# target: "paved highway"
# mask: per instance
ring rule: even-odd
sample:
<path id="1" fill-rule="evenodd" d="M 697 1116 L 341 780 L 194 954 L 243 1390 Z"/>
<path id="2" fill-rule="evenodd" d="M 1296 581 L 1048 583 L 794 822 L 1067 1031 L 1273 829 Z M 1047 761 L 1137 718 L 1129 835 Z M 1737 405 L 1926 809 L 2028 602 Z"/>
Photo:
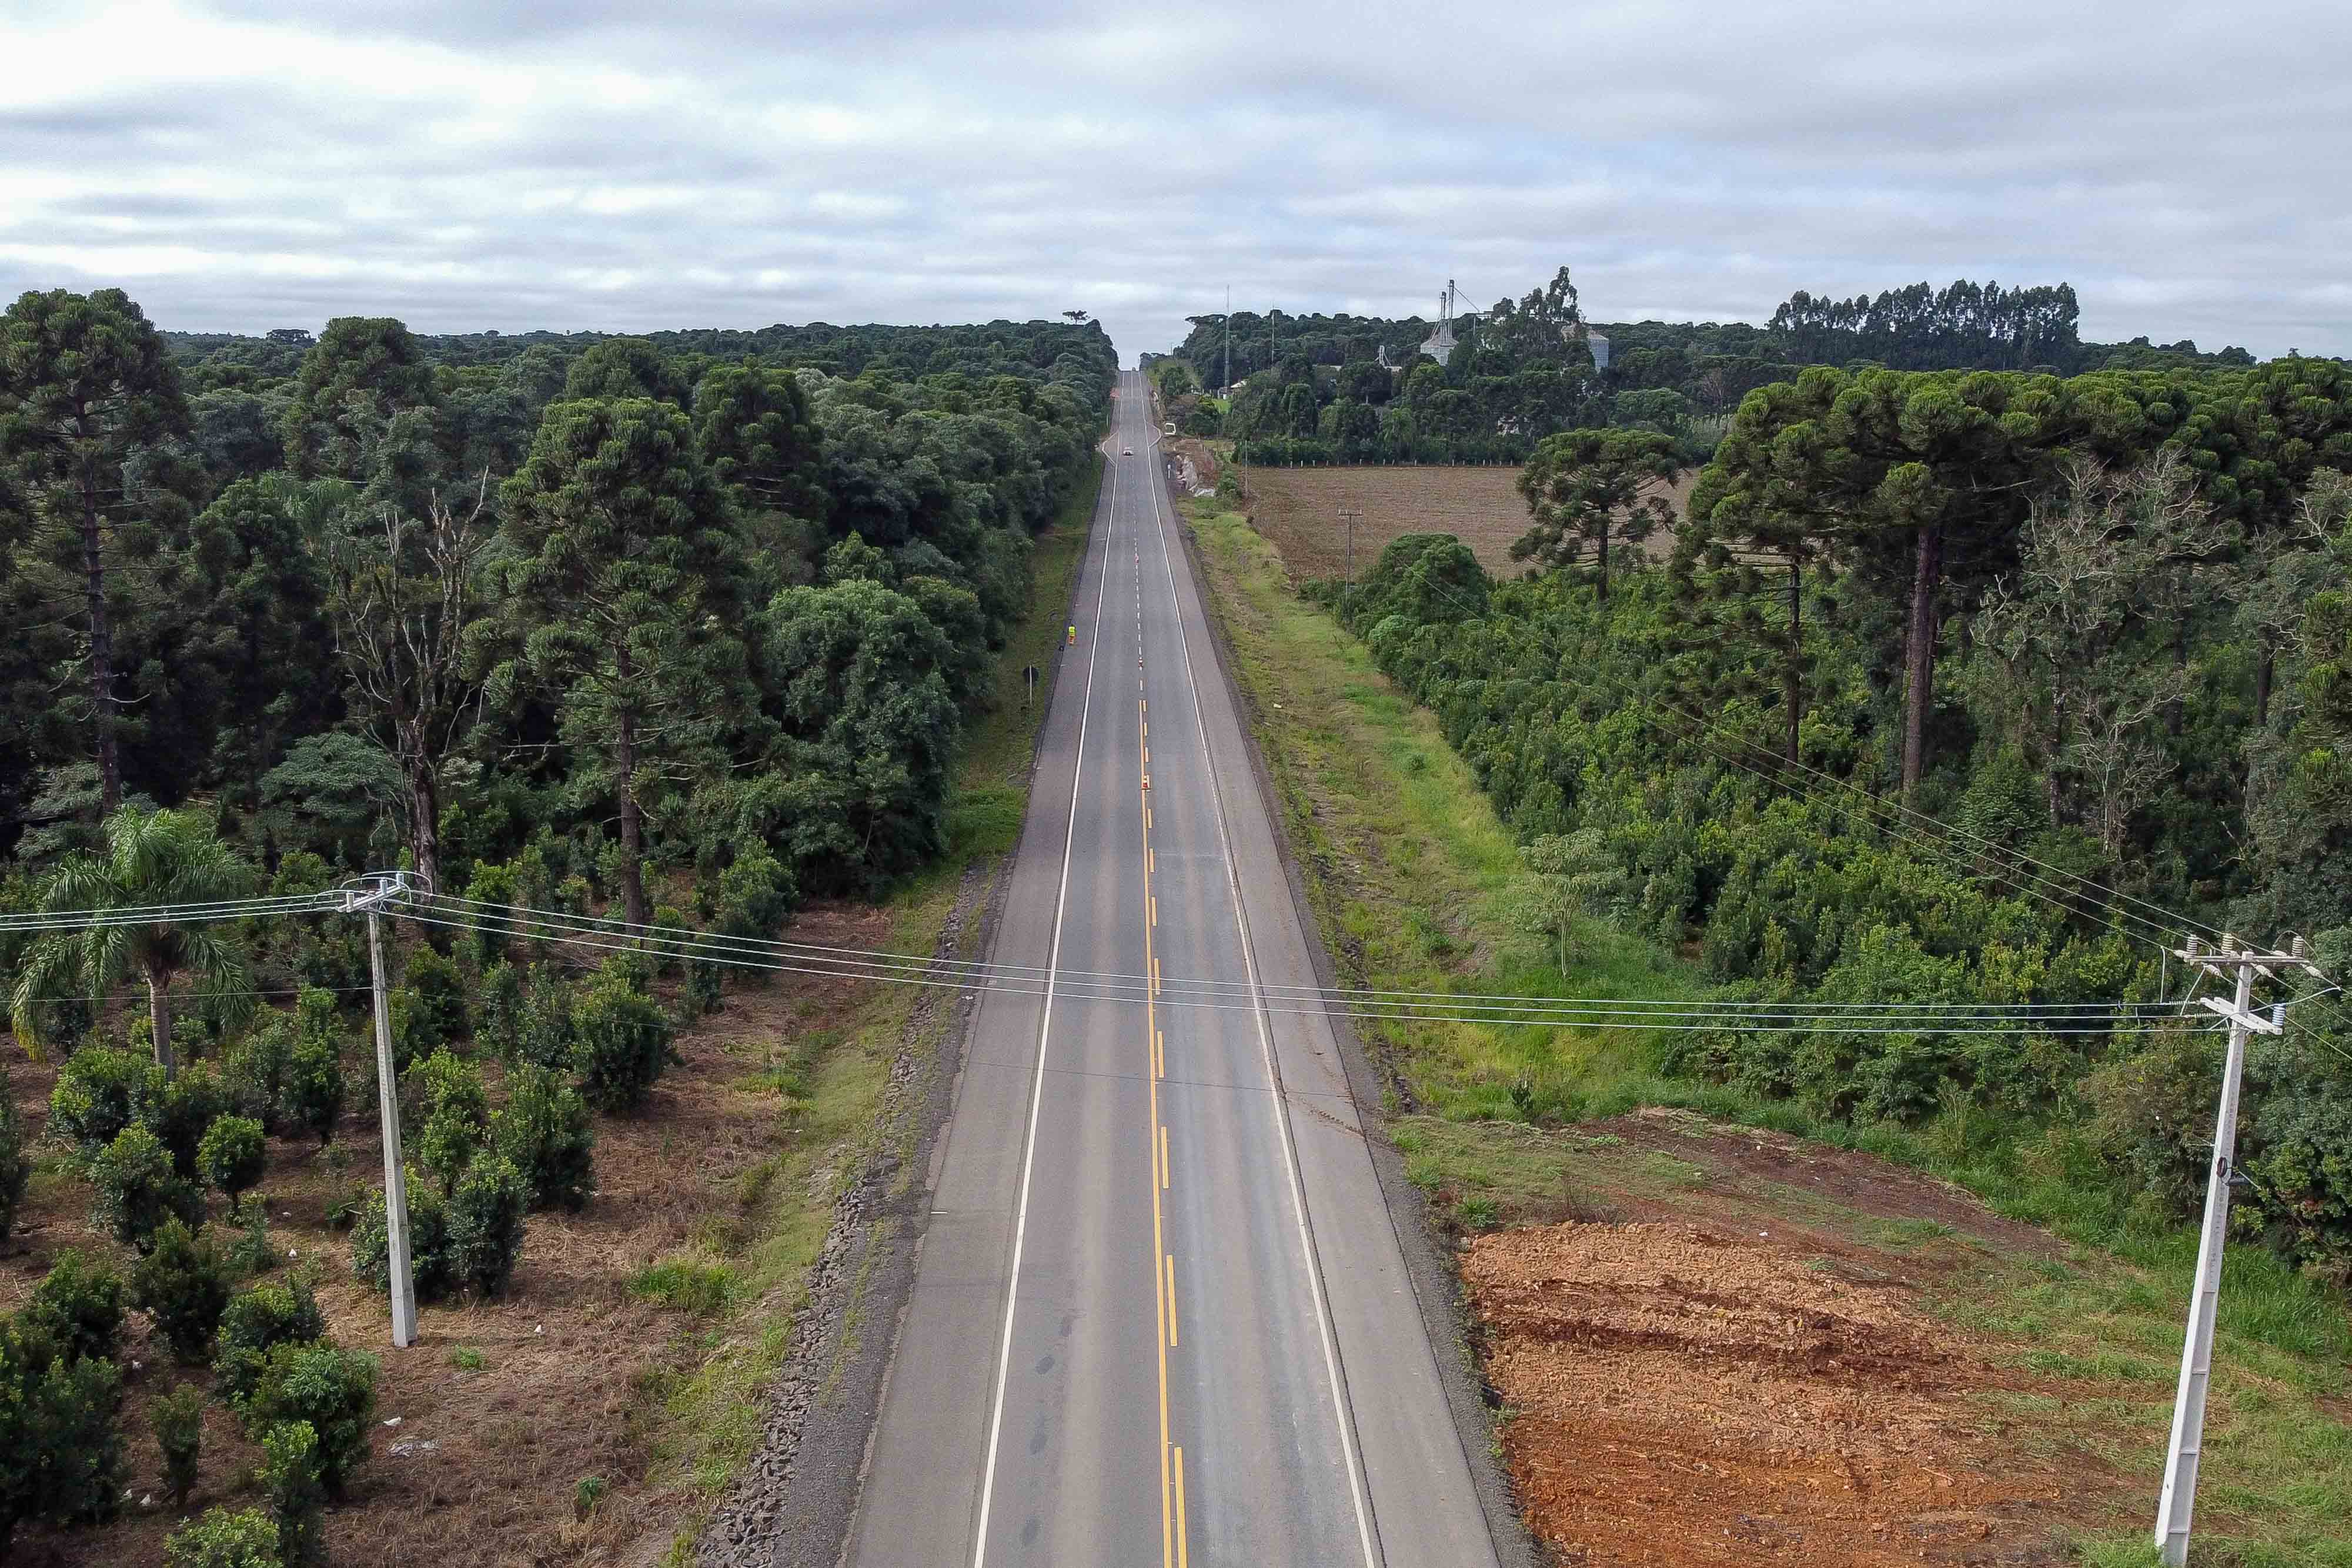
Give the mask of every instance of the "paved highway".
<path id="1" fill-rule="evenodd" d="M 1307 944 L 1160 474 L 1143 378 L 1129 371 L 1121 385 L 1112 457 L 1076 599 L 1076 636 L 1054 689 L 1028 817 L 990 956 L 1066 978 L 1089 973 L 1248 981 L 1229 1008 L 987 993 L 979 1005 L 849 1542 L 848 1561 L 873 1568 L 1039 1564 L 1352 1564 L 1453 1568 L 1496 1561 L 1325 1017 L 1253 1006 L 1252 988 L 1316 984 Z"/>

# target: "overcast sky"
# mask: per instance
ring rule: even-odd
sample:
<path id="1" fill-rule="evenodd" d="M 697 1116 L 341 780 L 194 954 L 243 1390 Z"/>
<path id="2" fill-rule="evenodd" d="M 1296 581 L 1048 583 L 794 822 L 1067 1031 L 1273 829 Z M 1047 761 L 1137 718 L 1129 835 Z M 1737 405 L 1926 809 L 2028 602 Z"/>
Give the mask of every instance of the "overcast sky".
<path id="1" fill-rule="evenodd" d="M 1847 295 L 1925 278 L 2074 283 L 2086 336 L 2352 354 L 2352 6 L 2342 0 L 1790 0 L 1126 6 L 1052 0 L 839 0 L 765 7 L 706 0 L 106 5 L 0 3 L 0 288 L 123 287 L 167 328 L 249 331 L 353 313 L 395 313 L 422 331 L 1024 319 L 1084 307 L 1104 317 L 1124 356 L 1170 347 L 1189 315 L 1235 306 L 1427 315 L 1449 275 L 1478 307 L 1570 266 L 1591 319 L 1761 319 L 1795 288 Z"/>

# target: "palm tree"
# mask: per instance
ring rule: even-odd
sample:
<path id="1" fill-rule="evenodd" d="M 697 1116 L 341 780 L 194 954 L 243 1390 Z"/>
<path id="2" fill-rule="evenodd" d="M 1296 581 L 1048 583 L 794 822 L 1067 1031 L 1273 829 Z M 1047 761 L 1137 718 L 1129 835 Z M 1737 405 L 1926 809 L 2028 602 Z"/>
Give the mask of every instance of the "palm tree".
<path id="1" fill-rule="evenodd" d="M 47 933 L 27 952 L 10 999 L 12 1026 L 19 1044 L 37 1057 L 35 1009 L 41 1001 L 62 996 L 85 996 L 95 1001 L 134 972 L 147 983 L 155 1059 L 169 1077 L 175 1067 L 171 1031 L 170 987 L 181 972 L 194 972 L 216 992 L 236 992 L 247 973 L 242 957 L 217 924 L 163 919 L 114 923 Z M 106 853 L 76 853 L 59 863 L 45 883 L 40 911 L 51 915 L 159 909 L 237 899 L 250 894 L 254 871 L 194 813 L 123 806 L 105 820 Z M 249 997 L 232 998 L 232 1006 L 249 1004 Z"/>

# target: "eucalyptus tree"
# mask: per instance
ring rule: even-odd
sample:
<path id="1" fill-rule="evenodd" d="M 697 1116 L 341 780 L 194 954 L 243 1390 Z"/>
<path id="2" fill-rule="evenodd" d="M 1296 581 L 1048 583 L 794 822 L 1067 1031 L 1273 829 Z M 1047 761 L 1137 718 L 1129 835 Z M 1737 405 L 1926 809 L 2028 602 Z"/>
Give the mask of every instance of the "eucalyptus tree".
<path id="1" fill-rule="evenodd" d="M 46 932 L 26 951 L 10 999 L 12 1027 L 19 1043 L 33 1052 L 41 1036 L 39 1009 L 47 1002 L 71 997 L 96 998 L 135 974 L 147 987 L 154 1056 L 168 1076 L 175 1068 L 171 1029 L 171 987 L 184 972 L 200 975 L 229 1017 L 250 1010 L 251 998 L 241 991 L 247 968 L 226 922 L 181 919 L 173 912 L 248 896 L 256 882 L 253 868 L 219 840 L 205 820 L 193 812 L 120 808 L 104 820 L 105 852 L 69 855 L 43 883 L 37 905 L 42 914 L 115 915 L 115 919 L 83 929 Z"/>

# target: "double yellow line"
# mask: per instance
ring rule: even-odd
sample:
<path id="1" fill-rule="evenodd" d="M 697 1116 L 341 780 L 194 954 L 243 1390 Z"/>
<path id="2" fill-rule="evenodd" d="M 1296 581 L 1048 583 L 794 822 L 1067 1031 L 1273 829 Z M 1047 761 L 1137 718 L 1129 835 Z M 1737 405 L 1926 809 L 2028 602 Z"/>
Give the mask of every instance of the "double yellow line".
<path id="1" fill-rule="evenodd" d="M 1158 909 L 1151 884 L 1156 861 L 1150 844 L 1151 821 L 1148 706 L 1139 695 L 1139 791 L 1141 806 L 1145 873 L 1142 891 L 1148 982 L 1146 1044 L 1150 1068 L 1148 1077 L 1150 1119 L 1147 1147 L 1152 1166 L 1150 1184 L 1154 1244 L 1152 1268 L 1157 1328 L 1163 1568 L 1189 1568 L 1182 1449 L 1171 1442 L 1168 1387 L 1168 1351 L 1179 1343 L 1173 1259 L 1166 1250 L 1161 1195 L 1171 1180 L 1167 1129 L 1160 1117 L 1157 1086 L 1166 1072 L 1164 1040 L 1156 1020 L 1156 1000 L 1160 987 L 1154 942 Z"/>

